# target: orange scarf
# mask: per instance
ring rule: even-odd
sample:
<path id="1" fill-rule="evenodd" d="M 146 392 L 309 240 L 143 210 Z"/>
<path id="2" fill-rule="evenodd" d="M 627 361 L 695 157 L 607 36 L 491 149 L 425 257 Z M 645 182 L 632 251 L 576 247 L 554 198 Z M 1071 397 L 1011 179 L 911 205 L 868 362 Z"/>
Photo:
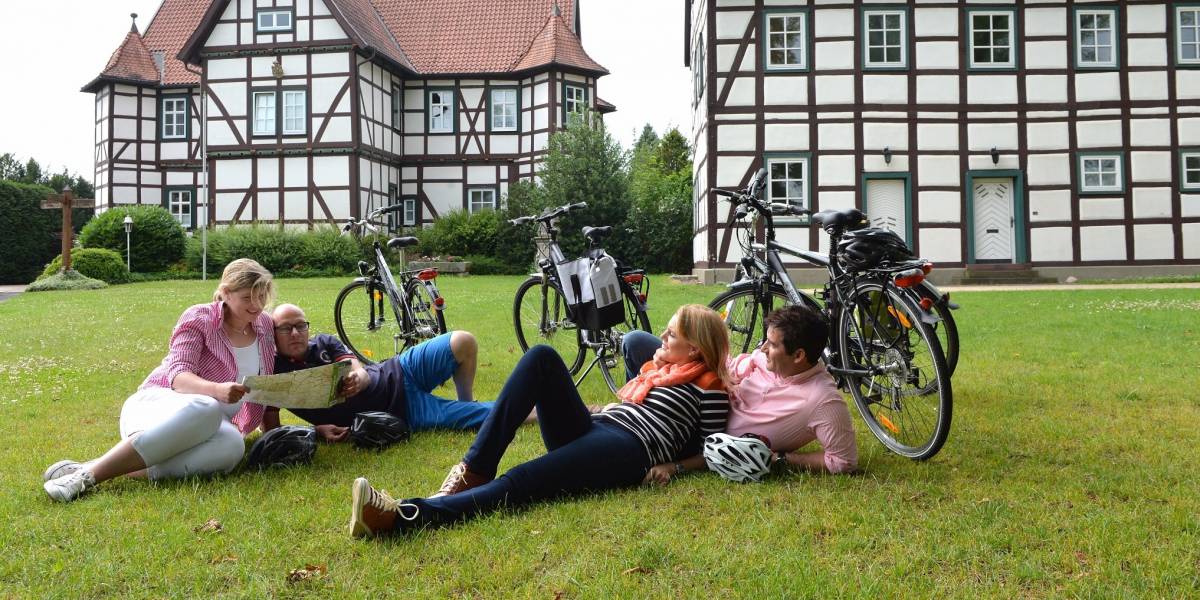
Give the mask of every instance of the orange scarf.
<path id="1" fill-rule="evenodd" d="M 723 388 L 715 374 L 711 373 L 701 360 L 682 364 L 671 363 L 655 368 L 653 361 L 648 361 L 642 367 L 639 374 L 635 378 L 628 381 L 618 392 L 618 396 L 622 401 L 637 404 L 641 404 L 653 387 L 666 387 L 694 382 L 706 389 L 718 389 L 713 387 L 714 382 L 718 388 Z"/>

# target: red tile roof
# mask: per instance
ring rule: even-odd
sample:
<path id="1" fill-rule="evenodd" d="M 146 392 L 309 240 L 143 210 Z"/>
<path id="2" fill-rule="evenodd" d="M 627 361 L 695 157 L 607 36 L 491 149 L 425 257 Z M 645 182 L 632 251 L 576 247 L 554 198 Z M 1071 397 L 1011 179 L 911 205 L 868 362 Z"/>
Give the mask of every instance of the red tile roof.
<path id="1" fill-rule="evenodd" d="M 198 84 L 200 80 L 199 74 L 187 70 L 183 61 L 179 60 L 176 56 L 198 26 L 213 0 L 164 0 L 148 27 L 144 36 L 147 47 L 152 51 L 164 51 L 166 58 L 165 76 L 161 84 L 170 86 L 175 85 Z"/>
<path id="2" fill-rule="evenodd" d="M 347 33 L 353 38 L 362 40 L 365 46 L 373 48 L 402 67 L 410 71 L 416 70 L 405 53 L 398 44 L 392 32 L 385 23 L 371 0 L 338 0 L 330 3 L 331 9 L 339 11 L 346 23 L 353 31 Z"/>
<path id="3" fill-rule="evenodd" d="M 554 65 L 569 66 L 605 74 L 609 72 L 590 58 L 584 50 L 579 38 L 572 30 L 560 15 L 552 14 L 547 20 L 543 28 L 534 38 L 526 51 L 509 70 L 520 71 L 546 65 Z"/>

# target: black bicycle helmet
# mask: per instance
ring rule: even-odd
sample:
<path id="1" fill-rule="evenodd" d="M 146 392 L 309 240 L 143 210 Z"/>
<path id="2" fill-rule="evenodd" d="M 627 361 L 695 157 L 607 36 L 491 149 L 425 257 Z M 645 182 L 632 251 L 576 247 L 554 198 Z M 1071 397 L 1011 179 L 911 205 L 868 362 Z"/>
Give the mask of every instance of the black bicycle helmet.
<path id="1" fill-rule="evenodd" d="M 369 411 L 356 414 L 351 426 L 350 437 L 352 444 L 356 447 L 380 450 L 394 443 L 406 440 L 410 435 L 410 429 L 406 421 L 390 413 L 378 411 Z"/>
<path id="2" fill-rule="evenodd" d="M 847 271 L 860 271 L 876 267 L 884 263 L 912 260 L 914 256 L 900 237 L 890 230 L 877 228 L 869 228 L 844 232 L 838 244 L 838 259 Z"/>
<path id="3" fill-rule="evenodd" d="M 281 426 L 265 433 L 253 444 L 249 452 L 246 467 L 262 469 L 270 467 L 287 466 L 309 463 L 316 452 L 317 436 L 314 428 L 299 426 Z"/>

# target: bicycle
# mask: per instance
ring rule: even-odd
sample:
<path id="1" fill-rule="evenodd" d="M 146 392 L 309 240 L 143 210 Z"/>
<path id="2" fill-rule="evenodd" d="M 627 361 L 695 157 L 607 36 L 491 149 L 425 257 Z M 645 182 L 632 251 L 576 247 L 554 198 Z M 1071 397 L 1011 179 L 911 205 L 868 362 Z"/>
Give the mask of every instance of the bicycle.
<path id="1" fill-rule="evenodd" d="M 619 387 L 612 371 L 623 364 L 620 352 L 622 335 L 633 328 L 651 332 L 649 319 L 646 313 L 650 282 L 644 270 L 628 268 L 617 262 L 615 268 L 622 304 L 623 322 L 615 326 L 593 330 L 585 328 L 577 307 L 569 304 L 556 265 L 568 262 L 557 241 L 559 231 L 557 220 L 570 211 L 587 207 L 585 202 L 545 210 L 541 214 L 518 217 L 508 222 L 515 226 L 536 222 L 549 236 L 548 256 L 538 261 L 539 272 L 532 275 L 521 283 L 517 290 L 513 306 L 513 322 L 518 342 L 523 352 L 537 344 L 548 344 L 561 356 L 573 377 L 579 373 L 584 363 L 587 350 L 592 350 L 596 356 L 575 381 L 576 387 L 597 366 L 610 391 L 615 394 Z M 613 231 L 611 226 L 599 227 L 583 227 L 582 232 L 588 243 L 584 257 L 594 260 L 606 256 L 599 243 Z"/>
<path id="2" fill-rule="evenodd" d="M 376 219 L 384 215 L 404 209 L 401 204 L 375 209 L 361 220 L 349 219 L 341 231 L 361 238 L 368 233 L 373 234 L 373 261 L 359 261 L 358 268 L 360 275 L 340 291 L 335 301 L 334 314 L 337 333 L 342 342 L 364 363 L 382 362 L 425 340 L 431 339 L 447 331 L 443 312 L 445 303 L 436 286 L 437 270 L 433 268 L 399 272 L 399 285 L 388 264 L 379 237 L 385 224 Z M 416 237 L 395 237 L 386 242 L 388 248 L 396 249 L 417 245 Z"/>
<path id="3" fill-rule="evenodd" d="M 810 211 L 786 204 L 764 204 L 760 199 L 767 171 L 756 172 L 745 192 L 714 189 L 714 193 L 732 199 L 738 222 L 753 214 L 745 235 L 738 238 L 743 250 L 742 267 L 746 276 L 708 304 L 720 313 L 730 329 L 732 352 L 749 352 L 767 334 L 761 320 L 777 304 L 803 304 L 821 312 L 830 320 L 830 338 L 824 356 L 828 370 L 847 388 L 869 429 L 890 451 L 915 460 L 929 459 L 939 451 L 948 437 L 952 415 L 952 393 L 949 369 L 938 337 L 930 323 L 938 321 L 931 302 L 924 302 L 912 289 L 920 285 L 933 266 L 925 261 L 886 256 L 872 264 L 851 264 L 850 257 L 839 257 L 839 243 L 846 232 L 866 228 L 866 215 L 855 209 L 824 211 L 811 216 L 812 222 L 822 227 L 830 237 L 830 253 L 826 255 L 791 247 L 775 240 L 774 215 L 811 215 Z M 822 302 L 795 289 L 779 254 L 785 253 L 826 268 L 830 278 L 819 293 Z M 764 227 L 765 244 L 754 244 L 752 232 L 761 220 Z"/>

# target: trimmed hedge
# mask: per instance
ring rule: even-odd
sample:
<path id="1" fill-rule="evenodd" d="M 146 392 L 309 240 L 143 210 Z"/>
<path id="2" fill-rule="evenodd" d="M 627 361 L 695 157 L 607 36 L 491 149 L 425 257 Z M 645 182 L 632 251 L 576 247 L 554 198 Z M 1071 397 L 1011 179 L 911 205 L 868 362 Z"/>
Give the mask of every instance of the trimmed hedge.
<path id="1" fill-rule="evenodd" d="M 130 281 L 130 275 L 127 270 L 124 258 L 111 250 L 100 248 L 84 248 L 71 251 L 72 261 L 72 269 L 85 276 L 112 284 L 126 283 Z M 62 268 L 62 255 L 57 255 L 47 266 L 38 279 L 42 280 L 55 274 Z"/>
<path id="2" fill-rule="evenodd" d="M 123 222 L 126 215 L 132 217 L 134 223 L 131 238 L 131 266 L 134 271 L 160 271 L 184 257 L 186 235 L 178 221 L 163 207 L 150 205 L 117 206 L 106 210 L 83 227 L 80 236 L 80 244 L 86 248 L 105 248 L 116 251 L 122 258 L 126 251 L 126 235 Z"/>
<path id="3" fill-rule="evenodd" d="M 61 273 L 56 273 L 50 276 L 36 281 L 26 288 L 25 292 L 37 292 L 67 290 L 86 290 L 107 288 L 107 284 L 101 281 L 87 277 L 72 269 Z"/>
<path id="4" fill-rule="evenodd" d="M 61 250 L 61 242 L 52 235 L 61 228 L 61 211 L 41 209 L 39 204 L 52 191 L 47 187 L 0 180 L 0 241 L 0 283 L 29 283 L 37 277 L 46 263 Z M 81 211 L 76 211 L 72 218 L 77 217 Z"/>
<path id="5" fill-rule="evenodd" d="M 254 225 L 213 230 L 208 231 L 208 273 L 219 274 L 230 261 L 242 257 L 254 259 L 278 277 L 301 276 L 344 275 L 355 271 L 358 262 L 365 254 L 357 241 L 330 228 L 313 231 L 301 231 Z M 198 234 L 188 240 L 186 254 L 182 267 L 188 271 L 199 273 L 202 268 L 202 240 Z"/>

